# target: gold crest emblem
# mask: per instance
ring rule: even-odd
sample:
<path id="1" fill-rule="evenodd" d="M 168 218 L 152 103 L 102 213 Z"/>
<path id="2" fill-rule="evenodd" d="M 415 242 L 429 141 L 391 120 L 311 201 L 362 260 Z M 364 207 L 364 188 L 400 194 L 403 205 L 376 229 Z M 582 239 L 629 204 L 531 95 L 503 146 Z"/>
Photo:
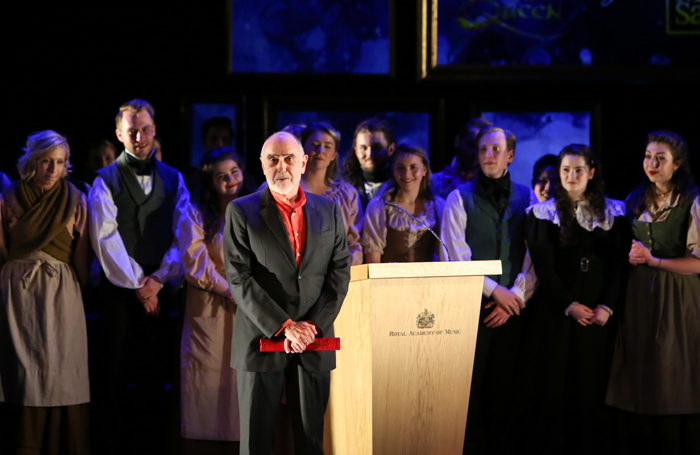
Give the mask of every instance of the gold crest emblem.
<path id="1" fill-rule="evenodd" d="M 418 314 L 417 320 L 416 324 L 419 329 L 426 329 L 434 327 L 435 318 L 435 314 L 431 313 L 425 308 L 424 311 Z"/>

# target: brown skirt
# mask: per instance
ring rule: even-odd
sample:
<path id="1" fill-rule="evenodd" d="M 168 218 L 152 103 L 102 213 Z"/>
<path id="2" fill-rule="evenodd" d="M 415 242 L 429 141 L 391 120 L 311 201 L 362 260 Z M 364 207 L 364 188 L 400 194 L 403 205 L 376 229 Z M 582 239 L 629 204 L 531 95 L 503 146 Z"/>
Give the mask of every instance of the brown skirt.
<path id="1" fill-rule="evenodd" d="M 700 280 L 697 275 L 681 275 L 645 266 L 635 266 L 630 274 L 623 313 L 615 348 L 606 400 L 607 404 L 629 412 L 654 415 L 700 414 Z"/>
<path id="2" fill-rule="evenodd" d="M 0 403 L 0 422 L 2 434 L 0 441 L 0 450 L 3 454 L 32 455 L 52 455 L 56 454 L 65 455 L 90 455 L 89 432 L 89 407 L 88 403 L 76 405 L 55 407 L 34 407 L 22 406 L 10 403 Z"/>

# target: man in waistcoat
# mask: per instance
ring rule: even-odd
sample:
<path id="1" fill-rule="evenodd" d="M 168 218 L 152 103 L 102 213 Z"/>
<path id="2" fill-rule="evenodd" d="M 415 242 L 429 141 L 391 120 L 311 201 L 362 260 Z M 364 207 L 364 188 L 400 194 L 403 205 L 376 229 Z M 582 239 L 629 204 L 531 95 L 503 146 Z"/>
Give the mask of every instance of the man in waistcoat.
<path id="1" fill-rule="evenodd" d="M 240 454 L 268 455 L 272 452 L 278 408 L 284 391 L 293 427 L 295 454 L 323 455 L 324 415 L 329 396 L 331 370 L 335 368 L 335 353 L 331 351 L 305 351 L 307 345 L 317 337 L 334 337 L 333 324 L 348 290 L 351 263 L 343 219 L 338 205 L 321 196 L 305 193 L 299 184 L 308 159 L 299 140 L 292 133 L 280 132 L 271 136 L 264 144 L 260 157 L 268 185 L 260 191 L 233 201 L 227 208 L 224 247 L 226 275 L 233 296 L 238 305 L 233 334 L 231 366 L 236 369 L 241 427 Z M 260 339 L 283 339 L 286 352 L 259 352 Z"/>
<path id="2" fill-rule="evenodd" d="M 164 319 L 159 294 L 163 286 L 181 274 L 181 266 L 176 244 L 179 220 L 188 207 L 189 195 L 182 176 L 178 171 L 155 159 L 153 142 L 156 130 L 153 107 L 144 100 L 135 99 L 122 105 L 116 117 L 116 136 L 125 148 L 114 162 L 98 171 L 88 197 L 91 215 L 89 225 L 92 244 L 105 276 L 100 291 L 101 301 L 99 306 L 100 344 L 94 346 L 96 374 L 93 389 L 97 414 L 96 423 L 103 426 L 98 433 L 105 446 L 102 451 L 128 450 L 132 453 L 154 453 L 160 451 L 164 442 L 157 439 L 161 423 L 166 374 L 171 365 L 166 360 L 173 347 L 165 344 Z M 136 439 L 138 447 L 119 449 L 118 443 L 125 439 Z M 129 429 L 121 428 L 129 422 Z"/>
<path id="3" fill-rule="evenodd" d="M 530 200 L 530 188 L 511 182 L 508 166 L 514 159 L 516 137 L 509 131 L 493 126 L 481 130 L 477 136 L 480 171 L 475 179 L 457 187 L 447 198 L 441 232 L 453 260 L 501 260 L 502 275 L 485 278 L 470 398 L 465 448 L 472 453 L 497 453 L 498 444 L 507 439 L 504 434 L 512 429 L 504 427 L 510 415 L 510 398 L 518 391 L 513 389 L 512 372 L 516 362 L 522 329 L 518 316 L 525 308 L 525 302 L 532 294 L 536 278 L 526 253 L 525 234 L 526 209 Z"/>

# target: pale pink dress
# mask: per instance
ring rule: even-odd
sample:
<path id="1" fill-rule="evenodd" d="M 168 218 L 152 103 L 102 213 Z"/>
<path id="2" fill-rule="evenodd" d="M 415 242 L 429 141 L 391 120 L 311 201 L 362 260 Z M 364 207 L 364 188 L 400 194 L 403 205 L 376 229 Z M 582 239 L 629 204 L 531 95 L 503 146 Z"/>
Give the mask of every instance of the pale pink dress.
<path id="1" fill-rule="evenodd" d="M 185 277 L 188 284 L 185 318 L 181 343 L 181 434 L 182 438 L 224 441 L 240 441 L 240 424 L 235 370 L 230 367 L 232 331 L 236 312 L 235 306 L 223 296 L 216 292 L 228 289 L 223 265 L 223 226 L 209 243 L 205 243 L 202 216 L 195 206 L 191 206 L 181 221 L 180 234 L 178 241 Z"/>

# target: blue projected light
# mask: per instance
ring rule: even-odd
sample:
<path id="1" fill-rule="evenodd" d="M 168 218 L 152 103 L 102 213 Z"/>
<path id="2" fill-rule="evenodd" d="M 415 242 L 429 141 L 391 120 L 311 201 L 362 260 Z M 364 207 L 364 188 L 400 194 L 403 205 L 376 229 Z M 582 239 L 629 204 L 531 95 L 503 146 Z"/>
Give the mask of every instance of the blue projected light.
<path id="1" fill-rule="evenodd" d="M 281 111 L 277 113 L 278 121 L 278 131 L 288 124 L 303 124 L 308 125 L 314 122 L 323 121 L 329 123 L 341 133 L 341 138 L 339 154 L 341 163 L 352 147 L 355 129 L 360 122 L 373 117 L 386 119 L 393 130 L 397 142 L 410 141 L 423 148 L 429 153 L 429 143 L 430 113 L 402 112 L 369 112 L 347 111 Z"/>
<path id="2" fill-rule="evenodd" d="M 214 117 L 226 117 L 231 119 L 235 132 L 236 118 L 236 105 L 232 104 L 192 104 L 192 111 L 191 136 L 191 167 L 199 168 L 200 161 L 205 152 L 201 139 L 201 126 L 206 119 Z"/>
<path id="3" fill-rule="evenodd" d="M 333 73 L 388 74 L 390 69 L 390 0 L 262 0 L 252 1 L 232 0 L 231 35 L 231 72 L 273 73 Z"/>
<path id="4" fill-rule="evenodd" d="M 516 146 L 515 157 L 509 168 L 512 181 L 531 187 L 532 174 L 535 162 L 542 156 L 546 154 L 558 155 L 564 146 L 575 143 L 590 145 L 590 112 L 540 112 L 536 113 L 488 112 L 483 112 L 482 117 L 492 122 L 497 126 L 511 131 L 516 136 Z"/>
<path id="5" fill-rule="evenodd" d="M 558 65 L 587 66 L 624 65 L 686 65 L 700 62 L 700 50 L 691 44 L 688 37 L 678 38 L 675 34 L 700 34 L 700 25 L 673 28 L 674 23 L 691 23 L 687 0 L 671 0 L 644 3 L 620 0 L 437 0 L 437 65 L 521 65 L 554 66 Z"/>

